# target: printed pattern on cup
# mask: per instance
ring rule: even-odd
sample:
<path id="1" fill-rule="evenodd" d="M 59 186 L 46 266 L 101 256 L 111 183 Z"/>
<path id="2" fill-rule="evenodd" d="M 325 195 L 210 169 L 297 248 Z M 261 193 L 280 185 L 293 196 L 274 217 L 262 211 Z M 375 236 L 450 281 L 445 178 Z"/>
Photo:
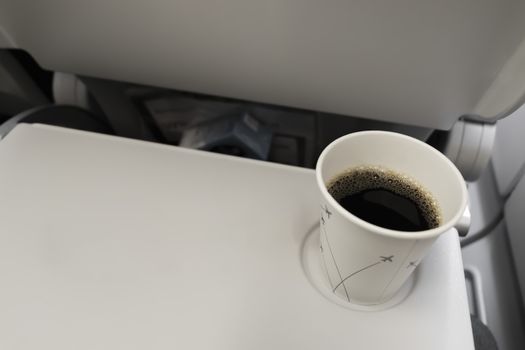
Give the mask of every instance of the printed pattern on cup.
<path id="1" fill-rule="evenodd" d="M 359 261 L 348 264 L 348 260 L 343 258 L 337 248 L 332 246 L 333 242 L 330 238 L 330 224 L 333 219 L 337 220 L 338 215 L 326 204 L 321 204 L 320 227 L 320 251 L 324 267 L 332 292 L 350 302 L 356 302 L 364 304 L 377 304 L 387 300 L 392 295 L 391 291 L 393 287 L 403 282 L 406 278 L 419 264 L 419 260 L 412 256 L 412 260 L 408 259 L 416 246 L 418 241 L 409 242 L 400 246 L 395 245 L 388 251 L 388 244 L 379 247 L 377 251 L 366 252 Z M 366 288 L 373 288 L 369 296 L 371 300 L 360 300 L 359 295 L 363 283 L 367 284 Z M 348 251 L 349 255 L 358 251 L 360 247 L 355 247 L 354 251 Z"/>

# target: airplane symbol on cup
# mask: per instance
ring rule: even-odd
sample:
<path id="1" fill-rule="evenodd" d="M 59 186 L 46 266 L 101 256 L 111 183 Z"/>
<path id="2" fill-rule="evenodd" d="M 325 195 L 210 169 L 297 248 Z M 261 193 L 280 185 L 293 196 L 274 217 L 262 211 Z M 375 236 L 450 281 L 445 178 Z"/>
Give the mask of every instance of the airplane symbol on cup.
<path id="1" fill-rule="evenodd" d="M 392 255 L 387 257 L 383 256 L 380 256 L 380 257 L 383 263 L 384 262 L 393 262 L 394 255 Z"/>
<path id="2" fill-rule="evenodd" d="M 327 205 L 324 205 L 324 207 L 321 207 L 326 214 L 327 214 L 327 218 L 330 219 L 330 217 L 332 214 L 333 213 L 329 210 Z"/>

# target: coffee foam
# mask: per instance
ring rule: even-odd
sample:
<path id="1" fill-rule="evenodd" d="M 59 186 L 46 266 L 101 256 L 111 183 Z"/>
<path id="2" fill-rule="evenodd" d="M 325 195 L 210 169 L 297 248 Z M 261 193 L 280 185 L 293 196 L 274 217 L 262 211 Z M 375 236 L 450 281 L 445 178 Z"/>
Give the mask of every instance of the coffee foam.
<path id="1" fill-rule="evenodd" d="M 437 228 L 442 222 L 442 217 L 441 210 L 434 197 L 431 193 L 415 180 L 407 175 L 383 167 L 375 166 L 359 166 L 345 170 L 327 183 L 328 192 L 338 201 L 344 197 L 352 194 L 367 190 L 381 188 L 385 189 L 411 200 L 416 203 L 428 225 L 431 228 Z"/>

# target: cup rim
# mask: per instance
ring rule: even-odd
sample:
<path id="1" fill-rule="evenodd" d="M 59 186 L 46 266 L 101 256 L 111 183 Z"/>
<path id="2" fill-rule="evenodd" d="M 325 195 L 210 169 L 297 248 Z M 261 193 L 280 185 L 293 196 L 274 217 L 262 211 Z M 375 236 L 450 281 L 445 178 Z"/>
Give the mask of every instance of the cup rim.
<path id="1" fill-rule="evenodd" d="M 387 131 L 372 130 L 370 131 L 362 131 L 356 132 L 342 136 L 333 141 L 323 150 L 318 159 L 316 165 L 316 181 L 324 199 L 328 201 L 337 212 L 350 221 L 367 230 L 381 235 L 394 238 L 411 240 L 416 239 L 426 239 L 436 237 L 452 228 L 460 219 L 465 211 L 468 201 L 468 194 L 465 181 L 456 166 L 443 154 L 428 144 L 417 139 L 403 134 Z M 335 147 L 339 144 L 351 138 L 359 137 L 365 135 L 383 135 L 403 139 L 420 145 L 440 158 L 447 164 L 461 184 L 461 200 L 460 209 L 453 217 L 436 228 L 420 231 L 403 231 L 388 229 L 368 222 L 356 216 L 343 208 L 329 193 L 321 175 L 321 168 L 326 155 Z"/>

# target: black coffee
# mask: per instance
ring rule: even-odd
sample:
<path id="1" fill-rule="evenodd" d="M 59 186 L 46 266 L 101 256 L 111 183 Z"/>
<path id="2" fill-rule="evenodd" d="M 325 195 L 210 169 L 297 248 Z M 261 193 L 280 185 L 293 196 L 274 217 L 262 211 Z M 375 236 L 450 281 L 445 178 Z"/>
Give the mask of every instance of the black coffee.
<path id="1" fill-rule="evenodd" d="M 389 229 L 401 231 L 422 231 L 437 227 L 441 222 L 441 216 L 439 207 L 431 194 L 415 181 L 407 176 L 384 168 L 373 166 L 362 166 L 347 170 L 330 181 L 327 187 L 330 194 L 348 211 L 354 215 L 372 224 Z"/>

